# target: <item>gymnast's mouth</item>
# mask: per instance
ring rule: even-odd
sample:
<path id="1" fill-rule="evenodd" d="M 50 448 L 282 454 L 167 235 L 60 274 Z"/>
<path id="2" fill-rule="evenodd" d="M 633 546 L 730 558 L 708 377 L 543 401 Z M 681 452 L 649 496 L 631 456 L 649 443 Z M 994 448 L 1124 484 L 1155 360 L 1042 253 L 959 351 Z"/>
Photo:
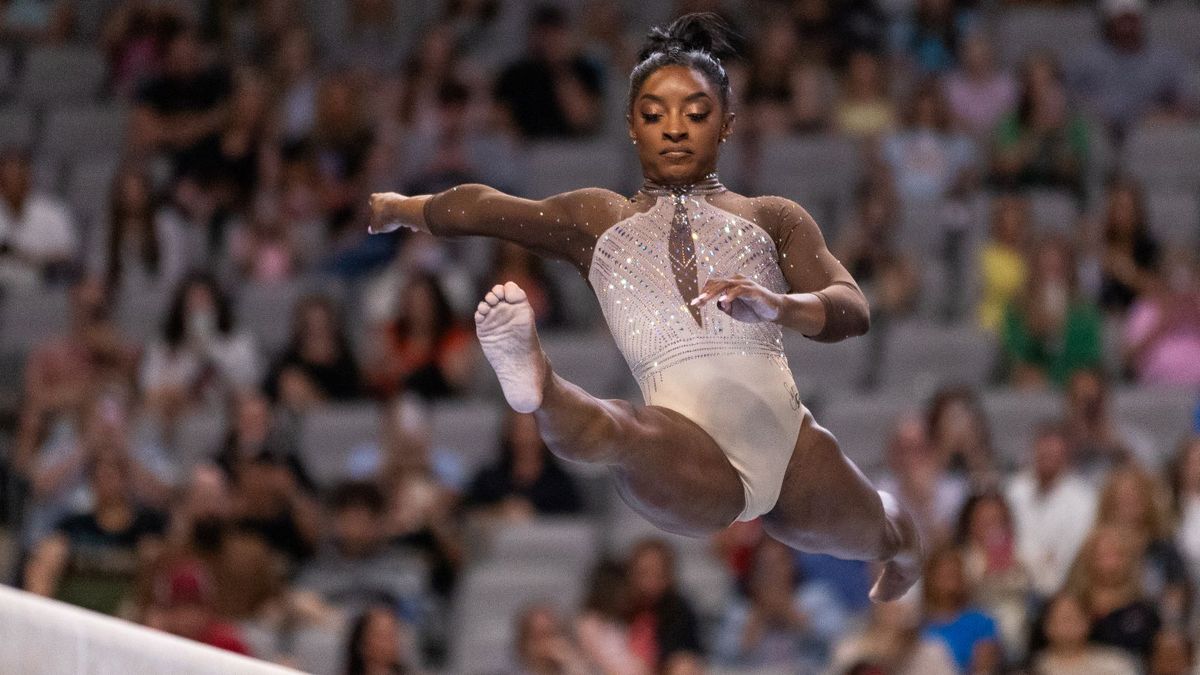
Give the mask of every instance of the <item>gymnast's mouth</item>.
<path id="1" fill-rule="evenodd" d="M 680 158 L 689 156 L 694 153 L 689 149 L 675 147 L 677 148 L 668 148 L 661 151 L 659 155 L 670 158 Z"/>

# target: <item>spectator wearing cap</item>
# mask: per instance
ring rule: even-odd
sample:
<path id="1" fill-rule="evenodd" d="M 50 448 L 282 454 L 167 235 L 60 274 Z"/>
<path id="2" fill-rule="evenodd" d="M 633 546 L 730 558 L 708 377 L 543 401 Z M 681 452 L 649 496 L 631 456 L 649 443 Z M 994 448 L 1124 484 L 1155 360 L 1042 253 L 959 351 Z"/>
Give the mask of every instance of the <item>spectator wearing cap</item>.
<path id="1" fill-rule="evenodd" d="M 66 204 L 58 198 L 34 189 L 32 182 L 31 156 L 22 149 L 8 149 L 0 153 L 0 288 L 32 288 L 67 271 L 73 262 L 79 247 L 78 228 Z"/>
<path id="2" fill-rule="evenodd" d="M 351 613 L 368 608 L 379 597 L 394 598 L 414 610 L 420 603 L 425 567 L 415 556 L 405 555 L 388 545 L 385 518 L 387 506 L 385 496 L 378 486 L 370 482 L 348 482 L 335 487 L 330 497 L 331 532 L 319 549 L 318 556 L 303 566 L 296 582 L 297 587 L 317 592 L 328 602 Z"/>
<path id="3" fill-rule="evenodd" d="M 1147 5 L 1146 0 L 1103 0 L 1100 4 L 1103 32 L 1102 40 L 1084 51 L 1075 65 L 1071 76 L 1075 89 L 1112 132 L 1119 136 L 1148 115 L 1176 115 L 1181 112 L 1183 100 L 1182 76 L 1186 67 L 1178 56 L 1167 49 L 1151 43 L 1145 28 Z"/>
<path id="4" fill-rule="evenodd" d="M 146 624 L 172 634 L 225 650 L 249 656 L 251 652 L 244 642 L 237 627 L 219 619 L 214 608 L 215 591 L 213 577 L 203 565 L 195 561 L 180 561 L 155 577 L 153 591 L 153 603 L 148 613 Z"/>
<path id="5" fill-rule="evenodd" d="M 528 55 L 507 67 L 499 76 L 494 92 L 495 99 L 519 135 L 527 139 L 556 138 L 587 135 L 597 131 L 600 122 L 603 75 L 599 68 L 584 57 L 574 48 L 567 15 L 562 9 L 546 4 L 533 12 Z"/>

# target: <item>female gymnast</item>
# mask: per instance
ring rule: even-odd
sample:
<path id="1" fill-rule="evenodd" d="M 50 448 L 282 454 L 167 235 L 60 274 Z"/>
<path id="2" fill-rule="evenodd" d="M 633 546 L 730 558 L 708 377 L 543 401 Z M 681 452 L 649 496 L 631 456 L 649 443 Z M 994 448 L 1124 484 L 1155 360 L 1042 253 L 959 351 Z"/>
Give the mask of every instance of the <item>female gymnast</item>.
<path id="1" fill-rule="evenodd" d="M 521 288 L 511 282 L 491 288 L 474 313 L 479 341 L 500 382 L 507 402 L 519 412 L 533 412 L 544 441 L 562 459 L 610 466 L 621 496 L 641 515 L 663 530 L 697 537 L 760 515 L 769 534 L 797 549 L 885 563 L 870 595 L 877 602 L 901 597 L 919 576 L 921 547 L 912 519 L 889 494 L 877 491 L 802 404 L 782 348 L 782 327 L 827 343 L 860 335 L 868 329 L 868 304 L 852 277 L 827 249 L 818 226 L 802 207 L 781 197 L 748 198 L 726 190 L 715 174 L 719 146 L 732 132 L 731 88 L 719 58 L 731 52 L 725 26 L 713 15 L 693 14 L 651 31 L 631 76 L 627 125 L 644 173 L 644 184 L 632 199 L 598 188 L 576 190 L 537 201 L 513 197 L 481 184 L 462 185 L 434 195 L 372 194 L 370 232 L 379 233 L 406 227 L 440 236 L 479 235 L 498 237 L 573 263 L 590 282 L 616 342 L 640 386 L 646 405 L 596 398 L 556 375 L 537 338 L 532 311 Z"/>

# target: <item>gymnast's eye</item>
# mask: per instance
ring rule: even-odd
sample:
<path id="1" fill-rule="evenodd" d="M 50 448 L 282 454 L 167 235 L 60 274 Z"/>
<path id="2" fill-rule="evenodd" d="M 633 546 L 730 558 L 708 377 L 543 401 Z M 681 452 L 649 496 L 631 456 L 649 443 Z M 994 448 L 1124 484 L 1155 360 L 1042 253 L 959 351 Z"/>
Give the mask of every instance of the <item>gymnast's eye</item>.
<path id="1" fill-rule="evenodd" d="M 642 117 L 644 122 L 648 124 L 654 123 L 659 121 L 662 117 L 662 115 L 657 113 L 642 113 Z"/>
<path id="2" fill-rule="evenodd" d="M 705 112 L 703 113 L 691 113 L 686 116 L 694 122 L 701 122 L 708 118 L 710 113 Z"/>

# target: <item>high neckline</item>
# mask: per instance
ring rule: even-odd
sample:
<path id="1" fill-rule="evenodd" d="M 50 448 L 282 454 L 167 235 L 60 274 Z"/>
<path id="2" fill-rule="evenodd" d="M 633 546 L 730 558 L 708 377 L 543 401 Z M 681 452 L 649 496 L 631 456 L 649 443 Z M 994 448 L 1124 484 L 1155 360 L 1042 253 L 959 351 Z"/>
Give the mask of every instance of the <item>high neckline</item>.
<path id="1" fill-rule="evenodd" d="M 660 184 L 646 177 L 639 191 L 652 196 L 698 194 L 711 194 L 726 191 L 725 187 L 719 180 L 716 171 L 708 174 L 699 180 L 688 184 L 670 185 Z"/>

